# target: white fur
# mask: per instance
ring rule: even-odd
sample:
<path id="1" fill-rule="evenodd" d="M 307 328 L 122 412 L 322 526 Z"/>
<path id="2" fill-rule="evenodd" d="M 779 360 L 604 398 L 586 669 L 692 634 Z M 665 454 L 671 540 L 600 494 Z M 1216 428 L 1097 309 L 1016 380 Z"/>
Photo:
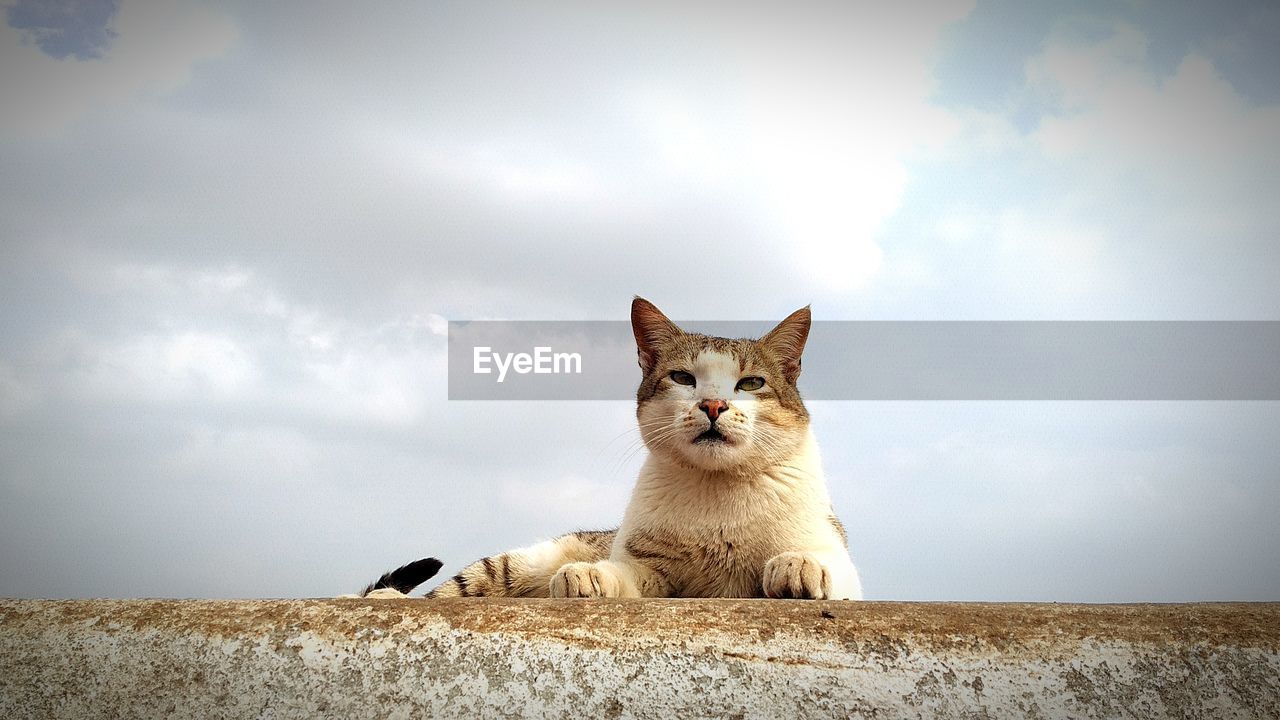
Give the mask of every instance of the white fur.
<path id="1" fill-rule="evenodd" d="M 724 470 L 743 463 L 760 453 L 762 443 L 777 444 L 777 438 L 762 437 L 756 431 L 757 402 L 751 392 L 735 390 L 740 377 L 737 358 L 721 353 L 708 351 L 699 354 L 689 371 L 698 380 L 695 386 L 674 386 L 661 396 L 651 399 L 640 407 L 639 420 L 642 434 L 651 450 L 673 449 L 685 460 L 707 470 Z M 730 440 L 728 444 L 694 445 L 692 439 L 707 430 L 711 424 L 707 416 L 698 406 L 702 400 L 726 400 L 730 408 L 722 412 L 716 427 Z M 778 452 L 785 452 L 791 448 L 781 447 Z"/>
<path id="2" fill-rule="evenodd" d="M 815 438 L 805 425 L 781 428 L 759 421 L 759 404 L 752 393 L 734 389 L 741 378 L 738 359 L 724 353 L 702 352 L 687 371 L 696 376 L 696 386 L 673 385 L 640 406 L 640 430 L 651 452 L 642 469 L 608 560 L 596 563 L 578 562 L 564 566 L 551 580 L 551 596 L 755 596 L 762 590 L 774 598 L 788 593 L 830 599 L 862 599 L 860 580 L 843 541 L 830 520 L 831 508 Z M 659 536 L 689 550 L 689 562 L 664 565 L 665 575 L 657 575 L 643 559 L 632 557 L 627 548 L 631 536 Z M 727 443 L 693 443 L 712 423 L 698 405 L 701 400 L 726 400 L 729 404 L 716 424 Z M 715 555 L 714 572 L 697 558 Z"/>
<path id="3" fill-rule="evenodd" d="M 759 403 L 751 392 L 735 389 L 742 376 L 735 356 L 704 350 L 686 371 L 695 376 L 695 385 L 669 387 L 640 406 L 640 431 L 650 449 L 607 561 L 569 563 L 552 578 L 552 597 L 663 597 L 672 594 L 699 597 L 752 597 L 762 589 L 769 597 L 798 596 L 861 601 L 861 584 L 843 540 L 829 519 L 831 507 L 817 444 L 807 424 L 791 428 L 766 427 L 758 420 Z M 660 537 L 687 551 L 687 562 L 663 561 L 663 574 L 654 573 L 652 561 L 630 556 L 628 537 Z M 698 406 L 703 399 L 728 401 L 716 424 L 728 443 L 693 443 L 711 425 L 707 415 Z"/>
<path id="4" fill-rule="evenodd" d="M 741 572 L 729 572 L 720 577 L 672 577 L 670 582 L 698 591 L 685 594 L 704 596 L 752 596 L 758 592 L 751 568 L 763 568 L 776 557 L 788 553 L 808 553 L 818 560 L 830 575 L 829 598 L 859 600 L 862 596 L 859 576 L 839 534 L 828 520 L 830 504 L 815 440 L 807 431 L 804 443 L 788 464 L 771 468 L 753 477 L 738 479 L 716 478 L 707 473 L 686 469 L 652 454 L 643 466 L 611 555 L 612 565 L 635 566 L 625 551 L 627 535 L 639 531 L 667 533 L 691 545 L 731 542 L 741 560 Z"/>

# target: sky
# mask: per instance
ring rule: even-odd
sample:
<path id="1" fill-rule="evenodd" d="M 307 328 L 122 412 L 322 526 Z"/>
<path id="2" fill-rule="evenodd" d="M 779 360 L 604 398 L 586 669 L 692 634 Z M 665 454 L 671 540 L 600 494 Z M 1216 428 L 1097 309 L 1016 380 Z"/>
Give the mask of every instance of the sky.
<path id="1" fill-rule="evenodd" d="M 450 319 L 623 320 L 636 293 L 683 320 L 776 320 L 809 303 L 817 320 L 1280 320 L 1280 44 L 1280 8 L 1265 2 L 1012 2 L 722 4 L 150 2 L 7 2 L 0 34 L 0 492 L 0 597 L 310 597 L 352 592 L 387 568 L 433 554 L 452 572 L 475 558 L 577 529 L 616 525 L 642 457 L 631 402 L 471 402 L 447 400 L 445 330 Z M 1280 410 L 1274 402 L 823 402 L 809 404 L 836 510 L 849 529 L 851 551 L 871 599 L 1100 602 L 1280 599 Z"/>

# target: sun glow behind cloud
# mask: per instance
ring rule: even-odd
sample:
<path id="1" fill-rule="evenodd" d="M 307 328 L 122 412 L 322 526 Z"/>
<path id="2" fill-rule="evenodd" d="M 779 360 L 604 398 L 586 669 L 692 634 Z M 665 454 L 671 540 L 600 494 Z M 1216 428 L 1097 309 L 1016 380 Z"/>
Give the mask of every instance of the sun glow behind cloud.
<path id="1" fill-rule="evenodd" d="M 744 205 L 754 211 L 805 276 L 836 292 L 862 288 L 879 273 L 883 253 L 876 239 L 883 224 L 900 206 L 908 181 L 907 160 L 914 152 L 944 146 L 960 128 L 955 119 L 930 104 L 933 87 L 929 51 L 946 25 L 966 15 L 972 3 L 954 2 L 916 6 L 910 11 L 887 11 L 860 18 L 835 35 L 815 22 L 800 20 L 786 25 L 787 36 L 756 25 L 721 48 L 737 64 L 733 82 L 711 98 L 651 94 L 640 106 L 667 172 L 716 187 L 720 192 L 747 195 Z M 895 62 L 884 63 L 885 36 L 900 42 Z"/>

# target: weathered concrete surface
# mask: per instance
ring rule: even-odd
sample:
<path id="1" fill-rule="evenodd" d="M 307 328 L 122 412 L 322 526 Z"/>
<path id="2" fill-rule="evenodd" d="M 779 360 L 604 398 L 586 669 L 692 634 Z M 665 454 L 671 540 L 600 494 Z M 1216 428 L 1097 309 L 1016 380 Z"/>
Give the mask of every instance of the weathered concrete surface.
<path id="1" fill-rule="evenodd" d="M 487 717 L 520 716 L 679 718 L 704 717 L 967 717 L 1093 717 L 1280 718 L 1280 604 L 1127 605 L 936 604 L 702 600 L 567 601 L 454 599 L 450 600 L 178 601 L 0 601 L 0 718 L 50 717 Z"/>

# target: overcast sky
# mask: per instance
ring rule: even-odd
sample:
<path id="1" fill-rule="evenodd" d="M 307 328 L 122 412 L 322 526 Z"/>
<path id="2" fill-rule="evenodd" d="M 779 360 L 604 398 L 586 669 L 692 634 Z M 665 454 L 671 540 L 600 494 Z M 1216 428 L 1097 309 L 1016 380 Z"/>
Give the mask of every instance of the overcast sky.
<path id="1" fill-rule="evenodd" d="M 446 400 L 446 319 L 625 319 L 632 294 L 646 295 L 676 318 L 775 320 L 810 302 L 816 319 L 1280 319 L 1280 8 L 1265 2 L 794 4 L 769 12 L 750 4 L 346 3 L 9 2 L 0 43 L 0 596 L 326 596 L 354 590 L 388 567 L 435 554 L 450 572 L 474 558 L 578 528 L 615 526 L 641 459 L 630 402 L 466 403 Z M 811 407 L 833 494 L 870 599 L 1091 601 L 1280 599 L 1280 410 L 1275 403 L 820 402 Z"/>

